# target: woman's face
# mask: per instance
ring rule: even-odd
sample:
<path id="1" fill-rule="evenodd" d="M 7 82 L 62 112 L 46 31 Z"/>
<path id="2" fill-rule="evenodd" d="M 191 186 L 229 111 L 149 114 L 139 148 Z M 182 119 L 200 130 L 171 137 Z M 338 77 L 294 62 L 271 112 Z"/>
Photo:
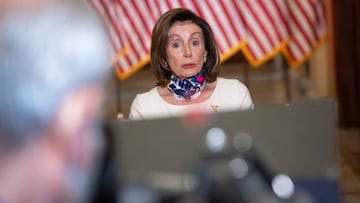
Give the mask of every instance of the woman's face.
<path id="1" fill-rule="evenodd" d="M 190 21 L 186 21 L 182 22 L 175 22 L 170 28 L 168 34 L 168 42 L 166 51 L 167 57 L 167 62 L 169 66 L 172 71 L 178 78 L 182 79 L 194 76 L 201 71 L 204 63 L 204 55 L 206 56 L 207 52 L 205 48 L 203 33 L 200 27 Z"/>

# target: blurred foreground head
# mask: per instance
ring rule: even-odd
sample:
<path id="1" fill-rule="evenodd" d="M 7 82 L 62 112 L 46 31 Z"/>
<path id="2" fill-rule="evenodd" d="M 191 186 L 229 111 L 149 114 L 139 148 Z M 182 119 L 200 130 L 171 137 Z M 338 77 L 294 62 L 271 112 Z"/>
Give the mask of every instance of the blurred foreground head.
<path id="1" fill-rule="evenodd" d="M 92 163 L 98 129 L 97 121 L 98 113 L 103 97 L 103 84 L 107 75 L 110 70 L 108 66 L 110 59 L 107 35 L 95 15 L 90 10 L 84 2 L 70 0 L 52 1 L 31 0 L 27 1 L 12 1 L 0 3 L 0 118 L 0 202 L 80 202 L 76 197 L 84 194 L 81 190 L 89 175 Z"/>

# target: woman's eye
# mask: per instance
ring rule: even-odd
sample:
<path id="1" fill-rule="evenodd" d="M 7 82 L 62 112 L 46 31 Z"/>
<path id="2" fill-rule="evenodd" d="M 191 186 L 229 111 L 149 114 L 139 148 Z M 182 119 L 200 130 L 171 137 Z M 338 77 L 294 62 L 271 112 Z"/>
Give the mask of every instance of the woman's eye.
<path id="1" fill-rule="evenodd" d="M 198 41 L 194 41 L 192 42 L 193 46 L 197 46 L 201 43 Z"/>
<path id="2" fill-rule="evenodd" d="M 173 48 L 177 48 L 180 47 L 180 44 L 178 43 L 174 43 L 171 45 Z"/>

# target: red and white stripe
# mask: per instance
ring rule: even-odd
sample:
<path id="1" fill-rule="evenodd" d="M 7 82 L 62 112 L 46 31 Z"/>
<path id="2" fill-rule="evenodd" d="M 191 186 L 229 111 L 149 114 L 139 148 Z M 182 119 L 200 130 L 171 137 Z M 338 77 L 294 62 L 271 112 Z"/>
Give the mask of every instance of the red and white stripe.
<path id="1" fill-rule="evenodd" d="M 289 26 L 291 38 L 288 43 L 284 51 L 284 52 L 287 57 L 289 62 L 292 66 L 296 66 L 300 64 L 307 59 L 314 49 L 324 37 L 326 33 L 326 26 L 325 13 L 323 2 L 320 0 L 288 0 L 289 20 Z"/>
<path id="2" fill-rule="evenodd" d="M 245 22 L 247 33 L 247 43 L 244 48 L 244 52 L 250 63 L 254 66 L 260 65 L 260 64 L 274 56 L 284 45 L 288 38 L 287 24 L 284 17 L 288 14 L 283 0 L 244 0 L 242 1 L 237 1 L 237 6 L 241 12 Z"/>

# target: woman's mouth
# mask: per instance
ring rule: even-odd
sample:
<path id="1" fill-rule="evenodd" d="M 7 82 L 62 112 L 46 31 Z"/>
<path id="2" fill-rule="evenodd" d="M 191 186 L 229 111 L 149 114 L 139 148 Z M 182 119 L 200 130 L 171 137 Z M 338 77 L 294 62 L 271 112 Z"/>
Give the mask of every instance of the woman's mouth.
<path id="1" fill-rule="evenodd" d="M 186 63 L 188 64 L 184 64 L 181 66 L 185 69 L 189 69 L 194 68 L 196 64 L 194 63 Z"/>

